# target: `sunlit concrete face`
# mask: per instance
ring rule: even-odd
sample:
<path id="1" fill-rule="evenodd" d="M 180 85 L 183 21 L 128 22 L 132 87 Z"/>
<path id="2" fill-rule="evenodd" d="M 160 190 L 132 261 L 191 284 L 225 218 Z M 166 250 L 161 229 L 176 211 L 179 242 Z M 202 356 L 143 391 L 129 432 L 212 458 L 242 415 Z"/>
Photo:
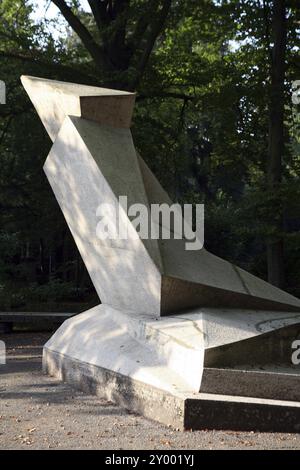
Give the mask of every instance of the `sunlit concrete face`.
<path id="1" fill-rule="evenodd" d="M 23 76 L 21 78 L 22 83 L 37 111 L 52 141 L 54 141 L 66 116 L 76 116 L 96 121 L 103 124 L 121 128 L 130 128 L 131 120 L 135 99 L 135 94 L 122 91 L 88 86 L 71 83 L 55 81 L 35 77 Z"/>
<path id="2" fill-rule="evenodd" d="M 288 366 L 290 359 L 289 346 L 300 323 L 300 314 L 286 315 L 286 312 L 277 312 L 223 309 L 210 309 L 204 308 L 162 318 L 158 321 L 153 317 L 115 309 L 107 305 L 100 305 L 66 321 L 45 345 L 46 349 L 72 358 L 77 361 L 96 365 L 104 369 L 120 372 L 134 380 L 141 381 L 169 392 L 177 394 L 181 391 L 200 392 L 204 367 L 232 367 L 240 365 L 262 368 L 271 363 Z M 268 337 L 274 333 L 279 335 L 279 344 L 272 340 L 264 352 L 264 345 Z M 256 354 L 256 363 L 251 362 L 252 353 Z"/>
<path id="3" fill-rule="evenodd" d="M 271 366 L 289 367 L 292 341 L 299 335 L 300 305 L 299 300 L 205 250 L 186 251 L 184 240 L 140 239 L 125 210 L 119 204 L 119 196 L 127 196 L 128 206 L 139 202 L 149 209 L 151 204 L 171 203 L 170 199 L 135 148 L 130 130 L 135 95 L 130 93 L 22 76 L 22 82 L 54 144 L 43 167 L 70 229 L 102 304 L 68 320 L 58 329 L 44 347 L 43 364 L 45 371 L 87 390 L 88 383 L 93 391 L 128 408 L 165 423 L 185 427 L 190 422 L 195 430 L 199 424 L 195 419 L 195 400 L 201 395 L 198 415 L 201 427 L 206 406 L 212 406 L 209 416 L 214 414 L 216 398 L 209 403 L 203 392 L 217 396 L 223 410 L 229 409 L 228 417 L 240 412 L 243 403 L 247 423 L 251 417 L 255 428 L 261 420 L 261 397 L 287 399 L 286 373 L 279 377 L 267 368 Z M 120 229 L 128 234 L 128 238 L 102 239 L 96 236 L 97 209 L 103 202 L 118 208 Z M 256 405 L 240 400 L 237 395 L 260 398 Z M 268 402 L 262 416 L 266 417 L 275 404 Z M 272 384 L 281 384 L 277 390 L 266 384 L 272 374 Z M 294 375 L 290 379 L 290 388 L 299 383 Z M 288 393 L 292 400 L 298 399 L 300 393 Z M 252 418 L 249 414 L 249 403 L 253 405 Z M 286 406 L 280 402 L 279 411 Z M 260 373 L 266 367 L 267 375 Z M 289 407 L 286 413 L 295 413 Z"/>
<path id="4" fill-rule="evenodd" d="M 96 208 L 101 203 L 118 203 L 118 196 L 128 196 L 128 205 L 140 203 L 148 207 L 154 203 L 171 203 L 170 199 L 142 159 L 136 152 L 129 129 L 133 110 L 135 95 L 127 92 L 53 81 L 31 77 L 22 77 L 22 82 L 54 144 L 44 167 L 45 171 L 101 300 L 115 307 L 158 316 L 197 307 L 243 308 L 279 311 L 300 311 L 299 300 L 203 249 L 196 251 L 186 251 L 184 240 L 134 240 L 134 230 L 126 213 L 122 214 L 122 223 L 129 231 L 129 240 L 113 240 L 103 241 L 96 238 Z"/>
<path id="5" fill-rule="evenodd" d="M 134 230 L 126 214 L 121 209 L 119 226 L 128 234 L 127 240 L 99 239 L 96 235 L 96 214 L 99 204 L 105 202 L 117 207 L 119 195 L 127 194 L 130 204 L 137 199 L 148 205 L 147 198 L 143 188 L 141 177 L 139 182 L 138 164 L 129 130 L 100 126 L 93 122 L 72 117 L 66 117 L 45 164 L 44 169 L 96 289 L 101 301 L 117 308 L 148 313 L 159 313 L 160 306 L 161 263 L 157 243 L 149 246 L 147 251 L 145 244 L 139 239 L 134 238 Z M 119 168 L 120 176 L 114 174 L 113 168 Z"/>

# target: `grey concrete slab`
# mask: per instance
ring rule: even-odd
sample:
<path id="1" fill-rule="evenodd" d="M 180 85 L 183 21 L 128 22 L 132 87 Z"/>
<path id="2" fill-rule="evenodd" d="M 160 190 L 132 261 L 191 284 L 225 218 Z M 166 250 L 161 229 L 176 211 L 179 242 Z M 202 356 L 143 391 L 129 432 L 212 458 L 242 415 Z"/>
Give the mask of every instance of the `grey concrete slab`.
<path id="1" fill-rule="evenodd" d="M 299 315 L 284 317 L 283 313 L 261 312 L 244 312 L 224 311 L 217 315 L 217 311 L 203 309 L 183 314 L 159 318 L 139 315 L 114 309 L 110 306 L 103 304 L 66 321 L 45 345 L 45 349 L 103 369 L 113 371 L 138 382 L 163 390 L 175 396 L 180 391 L 187 393 L 210 392 L 226 394 L 229 389 L 231 395 L 242 395 L 285 399 L 284 390 L 293 384 L 294 390 L 288 395 L 297 400 L 300 393 L 300 375 L 294 372 L 298 369 L 290 367 L 292 350 L 291 345 L 300 324 Z M 266 367 L 272 362 L 291 371 L 288 376 L 280 372 L 259 374 L 253 368 Z M 222 332 L 222 319 L 225 314 L 227 318 L 227 324 Z M 239 371 L 228 370 L 228 365 L 239 367 Z M 248 319 L 247 330 L 245 326 L 245 315 Z M 278 390 L 273 385 L 278 382 Z M 225 346 L 224 341 L 230 341 Z M 269 379 L 271 384 L 265 384 Z"/>
<path id="2" fill-rule="evenodd" d="M 269 398 L 274 400 L 293 401 L 300 402 L 300 371 L 298 367 L 281 368 L 270 364 L 263 369 L 254 370 L 241 368 L 237 369 L 204 368 L 201 386 L 202 393 L 209 393 L 238 396 L 249 397 Z"/>
<path id="3" fill-rule="evenodd" d="M 146 417 L 182 430 L 215 429 L 247 430 L 281 432 L 300 432 L 300 402 L 295 402 L 209 394 L 202 393 L 196 394 L 179 393 L 175 395 L 140 382 L 118 373 L 76 360 L 65 355 L 54 352 L 44 348 L 44 371 L 50 375 L 72 384 L 87 393 L 92 393 L 105 398 L 119 404 L 126 409 L 139 413 Z"/>

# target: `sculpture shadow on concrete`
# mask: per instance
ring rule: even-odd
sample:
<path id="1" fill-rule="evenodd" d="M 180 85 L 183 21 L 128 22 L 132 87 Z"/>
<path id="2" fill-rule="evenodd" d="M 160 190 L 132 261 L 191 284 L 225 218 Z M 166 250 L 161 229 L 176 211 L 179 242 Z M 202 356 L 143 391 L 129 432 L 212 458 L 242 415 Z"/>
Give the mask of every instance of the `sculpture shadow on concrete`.
<path id="1" fill-rule="evenodd" d="M 127 196 L 128 204 L 141 203 L 148 207 L 154 203 L 171 203 L 170 199 L 146 164 L 136 152 L 130 131 L 135 95 L 131 93 L 22 76 L 22 82 L 54 144 L 45 162 L 44 169 L 96 289 L 102 304 L 65 322 L 44 347 L 44 369 L 88 390 L 92 390 L 152 418 L 181 427 L 192 427 L 261 426 L 264 416 L 266 429 L 275 427 L 269 401 L 276 399 L 292 400 L 290 418 L 284 423 L 280 417 L 277 427 L 293 429 L 299 421 L 298 403 L 300 392 L 297 371 L 291 367 L 291 344 L 300 329 L 300 303 L 298 299 L 202 249 L 196 252 L 186 250 L 184 240 L 138 240 L 128 215 L 120 207 L 121 223 L 130 235 L 127 239 L 100 240 L 96 237 L 95 218 L 98 205 L 103 202 L 118 205 L 119 196 Z M 236 408 L 248 411 L 247 423 L 234 417 Z M 277 414 L 286 413 L 288 409 L 277 403 Z"/>

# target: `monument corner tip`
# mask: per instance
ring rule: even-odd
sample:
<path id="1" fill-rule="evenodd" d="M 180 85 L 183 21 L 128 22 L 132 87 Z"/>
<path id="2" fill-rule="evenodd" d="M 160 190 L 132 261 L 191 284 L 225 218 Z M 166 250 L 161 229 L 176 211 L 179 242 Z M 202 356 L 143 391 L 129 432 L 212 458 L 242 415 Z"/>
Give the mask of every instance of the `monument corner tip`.
<path id="1" fill-rule="evenodd" d="M 23 73 L 20 77 L 20 80 L 23 86 L 24 86 L 24 84 L 26 81 L 28 77 L 27 75 L 23 75 Z"/>

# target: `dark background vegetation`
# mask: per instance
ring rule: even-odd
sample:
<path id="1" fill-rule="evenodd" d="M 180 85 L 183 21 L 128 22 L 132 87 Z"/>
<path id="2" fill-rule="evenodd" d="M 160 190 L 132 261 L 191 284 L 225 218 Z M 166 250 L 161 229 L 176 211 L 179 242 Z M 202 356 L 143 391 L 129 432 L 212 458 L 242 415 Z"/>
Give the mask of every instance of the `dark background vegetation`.
<path id="1" fill-rule="evenodd" d="M 299 61 L 299 41 L 300 21 L 298 0 L 129 0 L 49 1 L 1 0 L 0 5 L 0 78 L 7 83 L 7 104 L 0 107 L 0 310 L 70 309 L 80 310 L 99 301 L 41 167 L 50 148 L 50 141 L 18 80 L 22 74 L 137 91 L 137 102 L 132 130 L 137 148 L 174 200 L 181 202 L 205 203 L 205 239 L 207 249 L 300 297 L 300 196 L 299 177 L 300 163 L 299 106 L 291 102 L 291 83 L 300 78 Z M 43 9 L 57 7 L 57 18 L 35 13 Z"/>

